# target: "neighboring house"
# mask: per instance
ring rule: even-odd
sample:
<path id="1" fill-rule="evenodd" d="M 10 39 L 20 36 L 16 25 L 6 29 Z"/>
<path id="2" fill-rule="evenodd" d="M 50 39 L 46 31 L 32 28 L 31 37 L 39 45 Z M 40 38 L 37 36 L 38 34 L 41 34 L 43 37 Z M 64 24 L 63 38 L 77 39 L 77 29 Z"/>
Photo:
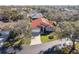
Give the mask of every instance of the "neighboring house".
<path id="1" fill-rule="evenodd" d="M 36 14 L 32 16 L 32 34 L 37 34 L 35 35 L 42 34 L 48 34 L 52 32 L 53 30 L 53 26 L 51 22 L 43 17 L 42 14 L 39 13 L 39 14 L 36 15 Z"/>
<path id="2" fill-rule="evenodd" d="M 9 21 L 7 15 L 3 14 L 0 14 L 0 21 L 4 22 L 8 22 Z"/>
<path id="3" fill-rule="evenodd" d="M 35 13 L 31 14 L 31 16 L 32 20 L 34 20 L 38 18 L 42 18 L 44 16 L 40 13 Z"/>

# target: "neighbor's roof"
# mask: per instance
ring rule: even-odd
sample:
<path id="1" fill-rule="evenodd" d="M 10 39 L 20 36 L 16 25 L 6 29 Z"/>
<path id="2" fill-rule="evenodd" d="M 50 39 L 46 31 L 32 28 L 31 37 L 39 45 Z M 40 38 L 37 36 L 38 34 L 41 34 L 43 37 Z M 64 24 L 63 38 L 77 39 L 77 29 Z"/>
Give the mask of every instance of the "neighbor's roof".
<path id="1" fill-rule="evenodd" d="M 30 15 L 32 19 L 36 18 L 40 18 L 44 16 L 40 13 L 33 13 Z"/>
<path id="2" fill-rule="evenodd" d="M 39 18 L 35 20 L 32 20 L 32 28 L 35 28 L 42 25 L 46 25 L 50 27 L 52 27 L 53 26 L 51 22 L 44 18 Z"/>
<path id="3" fill-rule="evenodd" d="M 0 14 L 0 19 L 4 19 L 2 18 L 7 16 L 5 14 Z"/>

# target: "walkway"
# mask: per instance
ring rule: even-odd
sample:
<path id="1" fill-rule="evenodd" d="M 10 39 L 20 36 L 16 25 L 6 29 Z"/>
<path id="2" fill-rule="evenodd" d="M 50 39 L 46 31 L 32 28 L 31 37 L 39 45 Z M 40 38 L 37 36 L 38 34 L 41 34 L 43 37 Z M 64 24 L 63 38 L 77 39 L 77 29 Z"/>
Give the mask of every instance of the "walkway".
<path id="1" fill-rule="evenodd" d="M 40 44 L 42 43 L 40 39 L 40 35 L 34 37 L 32 37 L 30 46 L 31 45 L 35 45 Z"/>

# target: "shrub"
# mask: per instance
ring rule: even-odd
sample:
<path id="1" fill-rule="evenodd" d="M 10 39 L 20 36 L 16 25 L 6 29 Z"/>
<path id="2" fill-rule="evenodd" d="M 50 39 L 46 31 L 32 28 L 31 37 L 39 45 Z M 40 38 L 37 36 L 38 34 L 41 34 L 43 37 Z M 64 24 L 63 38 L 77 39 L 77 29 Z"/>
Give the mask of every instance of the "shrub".
<path id="1" fill-rule="evenodd" d="M 50 15 L 46 16 L 46 19 L 51 20 L 52 20 L 52 16 L 48 16 Z"/>
<path id="2" fill-rule="evenodd" d="M 14 39 L 17 35 L 17 33 L 16 32 L 12 30 L 11 32 L 10 30 L 10 38 Z"/>
<path id="3" fill-rule="evenodd" d="M 17 19 L 21 19 L 19 20 L 24 19 L 24 16 L 23 15 L 19 15 L 18 14 Z"/>
<path id="4" fill-rule="evenodd" d="M 50 38 L 48 39 L 53 39 L 55 37 L 52 35 L 48 37 Z"/>

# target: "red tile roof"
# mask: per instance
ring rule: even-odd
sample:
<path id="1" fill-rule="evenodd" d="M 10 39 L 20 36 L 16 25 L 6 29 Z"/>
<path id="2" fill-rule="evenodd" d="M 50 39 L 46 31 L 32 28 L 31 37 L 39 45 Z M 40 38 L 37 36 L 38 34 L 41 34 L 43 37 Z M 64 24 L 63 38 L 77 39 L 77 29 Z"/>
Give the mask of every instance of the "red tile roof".
<path id="1" fill-rule="evenodd" d="M 37 18 L 39 19 L 32 20 L 32 28 L 35 28 L 42 25 L 46 25 L 50 27 L 52 27 L 53 26 L 51 22 L 44 18 Z"/>

